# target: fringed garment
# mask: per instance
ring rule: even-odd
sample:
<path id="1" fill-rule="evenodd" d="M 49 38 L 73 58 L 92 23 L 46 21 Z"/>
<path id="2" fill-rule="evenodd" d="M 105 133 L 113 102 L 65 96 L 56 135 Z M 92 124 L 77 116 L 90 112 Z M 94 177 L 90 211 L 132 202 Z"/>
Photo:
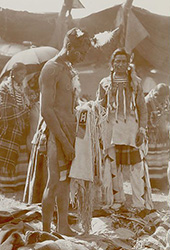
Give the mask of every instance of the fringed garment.
<path id="1" fill-rule="evenodd" d="M 26 176 L 27 168 L 28 157 L 25 145 L 26 143 L 26 139 L 27 127 L 29 123 L 29 110 L 26 99 L 20 86 L 19 86 L 9 77 L 8 79 L 1 83 L 0 88 L 0 187 L 3 188 L 12 187 L 17 187 L 24 184 Z"/>
<path id="2" fill-rule="evenodd" d="M 107 205 L 110 206 L 114 203 L 124 203 L 125 199 L 123 188 L 122 166 L 127 165 L 130 167 L 131 182 L 133 193 L 132 198 L 134 206 L 142 208 L 147 207 L 152 208 L 152 201 L 146 202 L 145 197 L 144 199 L 146 182 L 148 183 L 148 196 L 151 197 L 150 194 L 149 178 L 143 169 L 148 166 L 143 164 L 143 155 L 140 148 L 137 148 L 135 141 L 137 132 L 140 126 L 141 127 L 145 128 L 147 124 L 147 111 L 143 93 L 140 84 L 127 76 L 128 77 L 117 78 L 113 72 L 111 72 L 111 76 L 103 79 L 100 83 L 97 95 L 98 100 L 101 104 L 101 114 L 99 123 L 101 131 L 101 138 L 103 145 L 103 149 L 104 156 L 103 160 L 104 166 L 104 184 L 105 200 Z M 112 182 L 110 177 L 110 176 L 112 177 Z"/>
<path id="3" fill-rule="evenodd" d="M 47 179 L 47 144 L 48 132 L 46 124 L 43 120 L 41 120 L 37 128 L 37 130 L 32 141 L 32 147 L 28 166 L 27 177 L 26 179 L 24 193 L 23 198 L 23 202 L 30 203 L 28 204 L 37 203 L 41 203 L 43 194 Z"/>
<path id="4" fill-rule="evenodd" d="M 79 218 L 83 229 L 84 233 L 88 233 L 91 228 L 91 223 L 92 213 L 94 206 L 94 202 L 96 194 L 94 191 L 94 183 L 97 178 L 100 183 L 101 179 L 101 159 L 99 141 L 99 137 L 97 123 L 97 117 L 96 113 L 97 107 L 97 103 L 90 101 L 88 102 L 82 102 L 77 108 L 77 134 L 75 146 L 75 150 L 76 156 L 72 163 L 69 176 L 71 179 L 71 195 L 72 203 L 74 203 L 75 197 L 77 197 L 78 203 Z"/>

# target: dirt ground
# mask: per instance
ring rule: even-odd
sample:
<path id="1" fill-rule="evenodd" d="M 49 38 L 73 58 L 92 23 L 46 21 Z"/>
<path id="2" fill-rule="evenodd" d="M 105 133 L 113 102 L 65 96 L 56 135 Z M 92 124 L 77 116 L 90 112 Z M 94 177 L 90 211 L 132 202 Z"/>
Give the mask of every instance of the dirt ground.
<path id="1" fill-rule="evenodd" d="M 0 209 L 1 211 L 6 209 L 8 206 L 8 208 L 17 207 L 21 207 L 25 204 L 23 202 L 22 204 L 23 193 L 23 189 L 21 189 L 17 191 L 12 191 L 12 190 L 7 192 L 3 191 L 0 191 Z M 155 209 L 166 213 L 166 212 L 170 212 L 170 194 L 167 186 L 167 189 L 163 190 L 156 189 L 152 189 L 152 198 L 154 206 Z M 127 177 L 127 172 L 124 172 L 124 180 L 125 178 L 124 185 L 124 191 L 126 196 L 127 204 L 131 205 L 131 193 L 132 195 L 131 187 L 128 176 Z"/>

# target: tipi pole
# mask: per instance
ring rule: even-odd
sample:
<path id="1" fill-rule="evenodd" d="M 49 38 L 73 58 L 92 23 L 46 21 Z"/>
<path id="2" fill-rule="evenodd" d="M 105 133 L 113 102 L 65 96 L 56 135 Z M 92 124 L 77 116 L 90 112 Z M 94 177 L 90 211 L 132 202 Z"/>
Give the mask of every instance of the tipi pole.
<path id="1" fill-rule="evenodd" d="M 130 10 L 132 6 L 133 0 L 126 0 L 126 1 L 123 6 L 123 10 L 122 21 L 122 35 L 120 41 L 120 45 L 121 47 L 125 47 L 125 44 L 126 30 L 127 23 L 129 11 Z"/>

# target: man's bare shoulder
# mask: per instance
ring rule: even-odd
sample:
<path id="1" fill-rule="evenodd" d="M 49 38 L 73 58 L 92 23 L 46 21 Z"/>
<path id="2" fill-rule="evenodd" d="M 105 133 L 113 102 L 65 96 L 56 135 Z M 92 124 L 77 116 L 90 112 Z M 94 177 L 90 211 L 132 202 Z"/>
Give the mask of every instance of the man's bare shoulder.
<path id="1" fill-rule="evenodd" d="M 49 84 L 49 82 L 54 82 L 58 81 L 63 74 L 64 66 L 60 63 L 56 62 L 52 60 L 48 60 L 50 61 L 46 62 L 41 71 L 39 81 L 41 86 L 43 83 L 43 85 L 47 83 Z"/>
<path id="2" fill-rule="evenodd" d="M 41 73 L 44 73 L 45 72 L 49 74 L 50 75 L 54 75 L 59 73 L 59 72 L 64 70 L 64 66 L 60 63 L 52 60 L 48 60 L 50 61 L 46 62 L 42 69 Z"/>

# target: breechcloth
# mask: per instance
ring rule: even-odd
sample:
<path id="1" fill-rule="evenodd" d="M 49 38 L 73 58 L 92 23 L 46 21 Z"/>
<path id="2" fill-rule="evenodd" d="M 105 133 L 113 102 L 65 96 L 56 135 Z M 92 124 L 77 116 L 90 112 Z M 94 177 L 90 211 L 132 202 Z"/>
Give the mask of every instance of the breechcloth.
<path id="1" fill-rule="evenodd" d="M 54 135 L 50 132 L 47 145 L 47 159 L 48 173 L 50 178 L 52 179 L 56 178 L 60 180 L 61 181 L 65 181 L 68 176 L 71 164 L 71 162 L 66 161 L 63 150 L 62 151 L 61 143 L 56 139 Z"/>
<path id="2" fill-rule="evenodd" d="M 133 165 L 140 162 L 141 161 L 141 157 L 140 154 L 139 149 L 136 148 L 131 146 L 125 145 L 115 145 L 116 157 L 116 164 L 117 166 L 122 165 Z"/>

